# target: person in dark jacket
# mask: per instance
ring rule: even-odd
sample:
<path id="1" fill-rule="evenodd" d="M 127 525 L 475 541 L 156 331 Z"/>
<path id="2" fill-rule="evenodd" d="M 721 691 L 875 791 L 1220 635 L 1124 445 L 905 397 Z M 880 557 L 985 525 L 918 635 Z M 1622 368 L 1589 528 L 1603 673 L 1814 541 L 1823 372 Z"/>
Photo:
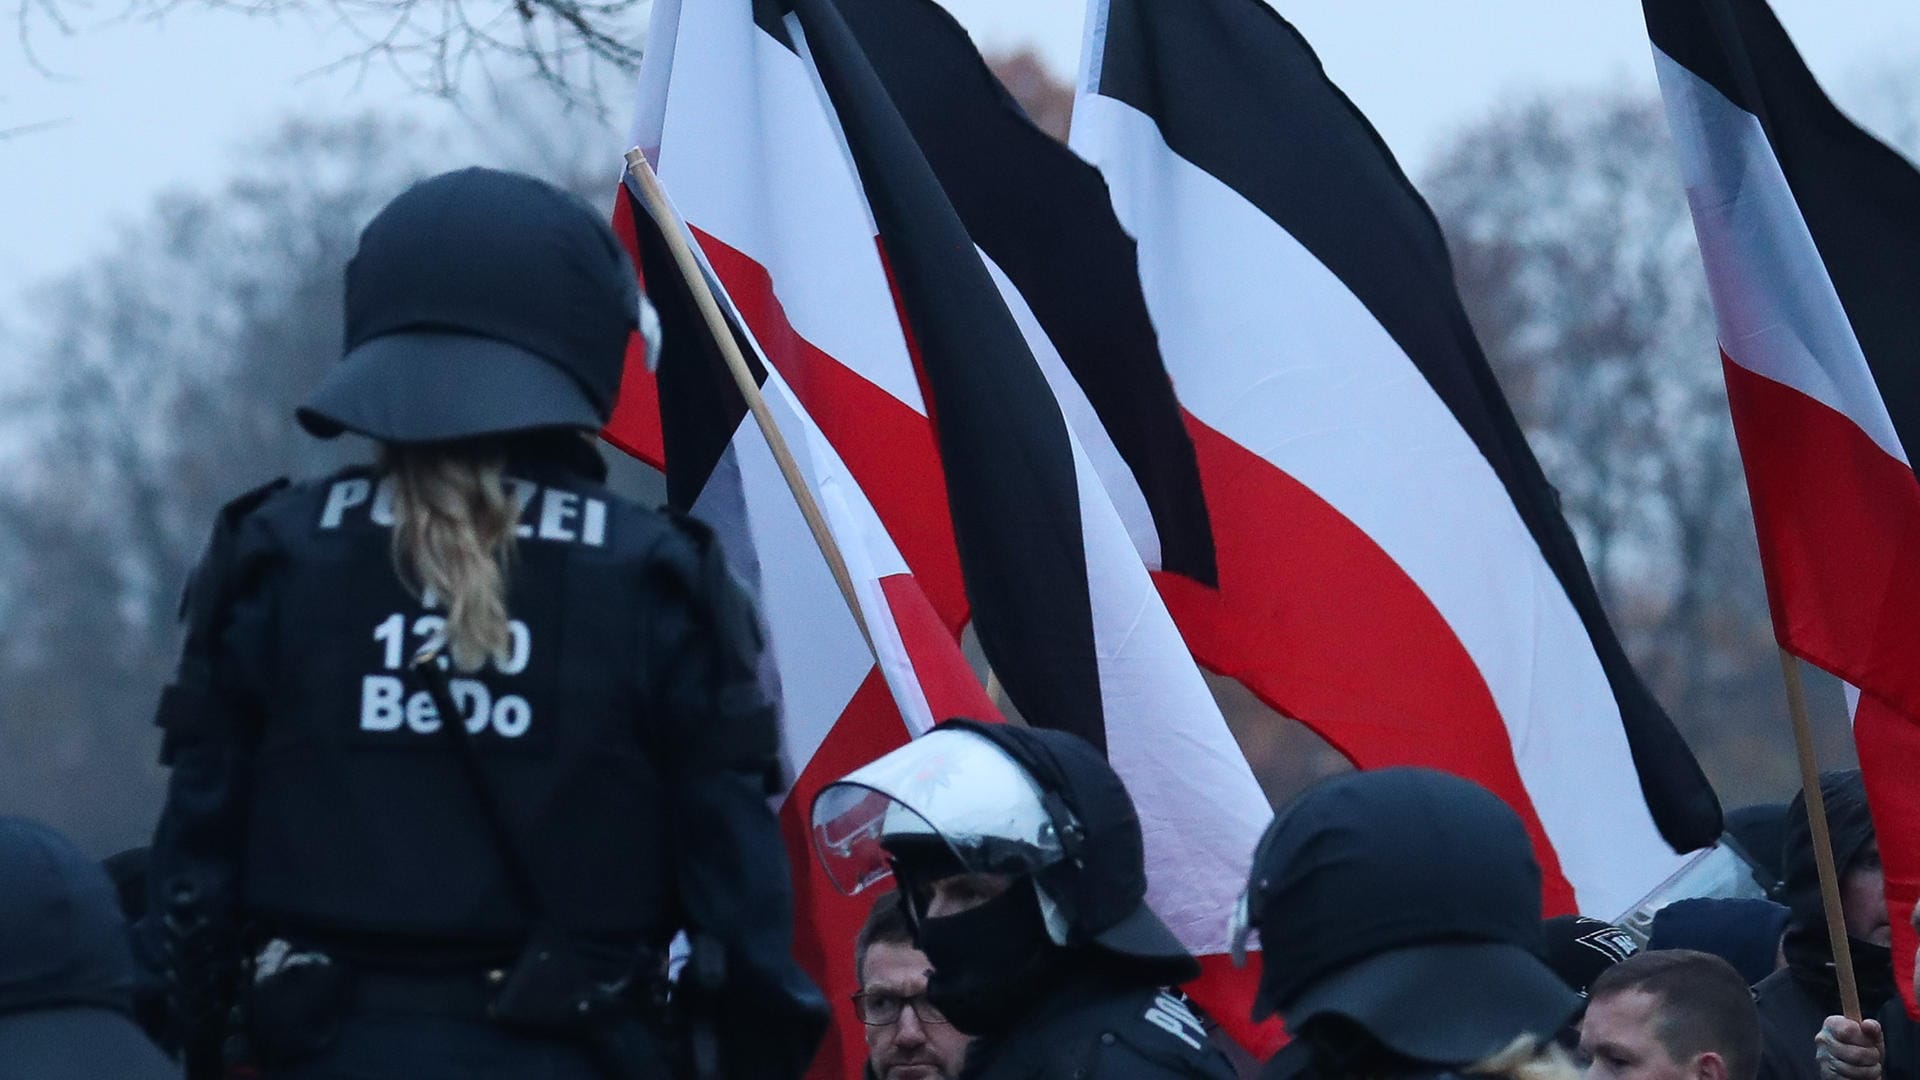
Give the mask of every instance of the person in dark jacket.
<path id="1" fill-rule="evenodd" d="M 1814 1043 L 1826 1017 L 1840 1012 L 1839 991 L 1820 892 L 1804 792 L 1791 802 L 1782 854 L 1783 876 L 1781 899 L 1789 907 L 1790 919 L 1783 946 L 1786 966 L 1753 987 L 1764 1035 L 1760 1080 L 1818 1080 Z M 1878 851 L 1860 772 L 1853 770 L 1823 773 L 1820 784 L 1832 840 L 1836 868 L 1841 878 L 1841 905 L 1863 1012 L 1870 1016 L 1877 1014 L 1894 994 L 1890 948 L 1891 936 Z"/>
<path id="2" fill-rule="evenodd" d="M 0 817 L 0 1080 L 178 1080 L 179 1072 L 140 1029 L 133 1016 L 136 969 L 125 922 L 113 886 L 103 870 L 52 829 L 22 818 Z"/>
<path id="3" fill-rule="evenodd" d="M 893 875 L 898 880 L 917 945 L 931 965 L 925 997 L 953 1027 L 972 1036 L 960 1080 L 1074 1077 L 1086 1080 L 1231 1080 L 1233 1067 L 1209 1042 L 1210 1022 L 1172 986 L 1198 975 L 1198 964 L 1145 903 L 1146 883 L 1140 822 L 1124 785 L 1096 749 L 1073 734 L 1042 729 L 952 720 L 821 790 L 813 808 L 815 850 L 836 887 L 851 894 Z"/>
<path id="4" fill-rule="evenodd" d="M 856 1014 L 863 1024 L 869 1052 L 863 1075 L 867 1080 L 957 1080 L 971 1037 L 955 1028 L 927 999 L 929 961 L 913 944 L 913 929 L 901 895 L 896 889 L 877 897 L 855 941 L 855 968 L 860 990 L 855 995 Z"/>
<path id="5" fill-rule="evenodd" d="M 1341 775 L 1315 784 L 1280 812 L 1260 842 L 1235 934 L 1236 954 L 1257 930 L 1263 950 L 1255 1020 L 1278 1012 L 1293 1038 L 1262 1075 L 1271 1078 L 1418 1077 L 1467 1072 L 1496 1076 L 1575 1076 L 1575 1068 L 1554 1040 L 1579 1011 L 1583 1001 L 1542 959 L 1541 874 L 1521 820 L 1493 794 L 1467 780 L 1426 769 L 1394 768 Z"/>
<path id="6" fill-rule="evenodd" d="M 1758 1019 L 1746 981 L 1726 961 L 1710 954 L 1684 949 L 1648 950 L 1604 972 L 1592 985 L 1580 1044 L 1587 1061 L 1586 1080 L 1755 1080 L 1761 1044 Z"/>
<path id="7" fill-rule="evenodd" d="M 1878 1017 L 1856 1022 L 1842 1015 L 1827 1016 L 1817 1040 L 1816 1059 L 1822 1080 L 1920 1080 L 1920 1026 L 1908 1016 L 1903 999 L 1894 995 L 1882 1009 Z M 1920 907 L 1914 909 L 1910 922 L 1920 934 Z M 1915 992 L 1920 995 L 1920 962 L 1915 963 Z"/>
<path id="8" fill-rule="evenodd" d="M 245 495 L 222 512 L 185 602 L 186 647 L 157 714 L 172 777 L 151 850 L 152 905 L 140 939 L 169 975 L 174 1026 L 195 1067 L 211 1074 L 240 1053 L 278 1078 L 681 1076 L 685 1065 L 660 1020 L 669 940 L 686 931 L 702 976 L 675 991 L 725 1077 L 799 1076 L 825 1027 L 825 1004 L 791 959 L 791 897 L 783 845 L 766 800 L 780 780 L 776 708 L 757 684 L 761 644 L 755 615 L 704 526 L 629 503 L 609 492 L 591 436 L 609 417 L 640 308 L 633 266 L 599 213 L 530 176 L 472 168 L 428 179 L 400 195 L 369 223 L 346 273 L 346 354 L 297 415 L 314 436 L 356 432 L 377 444 L 379 464 Z"/>

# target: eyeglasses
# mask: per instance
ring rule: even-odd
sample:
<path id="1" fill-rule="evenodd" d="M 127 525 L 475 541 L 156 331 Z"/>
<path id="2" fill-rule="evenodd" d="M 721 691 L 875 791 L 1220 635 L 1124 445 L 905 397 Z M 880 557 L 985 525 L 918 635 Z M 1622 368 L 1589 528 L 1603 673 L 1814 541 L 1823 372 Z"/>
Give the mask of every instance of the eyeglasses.
<path id="1" fill-rule="evenodd" d="M 941 1012 L 930 1004 L 924 992 L 908 997 L 882 992 L 864 991 L 851 996 L 860 1021 L 869 1026 L 887 1026 L 898 1022 L 905 1007 L 910 1005 L 919 1021 L 924 1024 L 944 1024 L 948 1022 Z"/>

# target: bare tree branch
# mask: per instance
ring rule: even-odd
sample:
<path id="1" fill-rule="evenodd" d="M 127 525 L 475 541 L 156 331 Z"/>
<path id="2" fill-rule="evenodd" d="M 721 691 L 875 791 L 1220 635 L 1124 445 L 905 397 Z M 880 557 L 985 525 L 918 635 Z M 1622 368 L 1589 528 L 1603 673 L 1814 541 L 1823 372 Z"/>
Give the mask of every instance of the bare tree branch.
<path id="1" fill-rule="evenodd" d="M 362 76 L 377 65 L 391 71 L 413 91 L 450 98 L 463 92 L 476 72 L 491 81 L 495 64 L 517 73 L 530 70 L 568 101 L 598 104 L 602 80 L 607 73 L 630 74 L 639 63 L 644 17 L 651 0 L 128 0 L 118 18 L 162 18 L 191 7 L 265 17 L 302 16 L 345 28 L 358 41 L 357 49 L 318 70 L 357 69 Z M 89 10 L 89 0 L 21 0 L 16 13 L 16 33 L 31 64 L 44 75 L 53 76 L 34 48 L 34 33 L 44 26 L 68 37 L 79 31 L 75 12 Z"/>

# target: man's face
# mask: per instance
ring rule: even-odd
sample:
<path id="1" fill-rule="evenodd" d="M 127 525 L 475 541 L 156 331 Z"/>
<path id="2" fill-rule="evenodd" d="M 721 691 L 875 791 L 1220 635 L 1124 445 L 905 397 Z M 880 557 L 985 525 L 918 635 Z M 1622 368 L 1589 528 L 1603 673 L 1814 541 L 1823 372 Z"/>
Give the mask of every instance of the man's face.
<path id="1" fill-rule="evenodd" d="M 924 917 L 931 919 L 958 914 L 981 905 L 1005 892 L 1011 886 L 1011 877 L 1000 874 L 959 874 L 935 880 L 927 887 Z"/>
<path id="2" fill-rule="evenodd" d="M 1706 1061 L 1719 1062 L 1719 1055 L 1708 1053 L 1688 1062 L 1676 1062 L 1656 1035 L 1660 1001 L 1656 996 L 1640 989 L 1630 989 L 1593 999 L 1588 1006 L 1581 1029 L 1580 1050 L 1589 1061 L 1586 1080 L 1713 1080 L 1715 1074 Z M 1719 1080 L 1724 1080 L 1724 1066 L 1718 1072 Z"/>
<path id="3" fill-rule="evenodd" d="M 869 946 L 860 975 L 863 993 L 888 996 L 911 1003 L 901 1008 L 897 1022 L 864 1027 L 872 1073 L 880 1080 L 952 1080 L 959 1074 L 970 1038 L 947 1022 L 928 1022 L 920 1013 L 930 968 L 925 955 L 907 943 L 875 942 Z"/>
<path id="4" fill-rule="evenodd" d="M 1916 998 L 1920 1000 L 1920 949 L 1916 949 L 1914 973 L 1914 987 Z M 1910 924 L 1914 930 L 1916 937 L 1920 937 L 1920 904 L 1916 904 L 1910 918 Z"/>
<path id="5" fill-rule="evenodd" d="M 1841 907 L 1848 937 L 1882 946 L 1890 946 L 1892 939 L 1889 916 L 1884 891 L 1884 874 L 1877 844 L 1869 844 L 1856 858 L 1841 877 L 1840 886 Z"/>

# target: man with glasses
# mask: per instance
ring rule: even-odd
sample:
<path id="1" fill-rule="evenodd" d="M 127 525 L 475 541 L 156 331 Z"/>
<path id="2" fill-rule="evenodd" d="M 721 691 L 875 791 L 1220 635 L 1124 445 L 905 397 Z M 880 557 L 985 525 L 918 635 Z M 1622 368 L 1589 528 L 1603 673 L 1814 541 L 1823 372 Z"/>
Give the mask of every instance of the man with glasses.
<path id="1" fill-rule="evenodd" d="M 865 1074 L 866 1080 L 954 1080 L 959 1074 L 971 1039 L 946 1020 L 925 998 L 930 965 L 925 955 L 913 945 L 912 932 L 898 892 L 887 892 L 876 900 L 855 942 L 856 970 L 861 990 L 854 998 L 856 1010 L 865 1027 L 869 1056 Z"/>
<path id="2" fill-rule="evenodd" d="M 812 804 L 815 851 L 834 886 L 850 896 L 893 876 L 915 944 L 930 963 L 924 995 L 953 1027 L 971 1036 L 961 1080 L 1233 1080 L 1232 1065 L 1210 1041 L 1210 1023 L 1174 987 L 1199 975 L 1199 964 L 1147 905 L 1142 826 L 1122 782 L 1091 743 L 1066 732 L 953 719 L 823 789 Z"/>

